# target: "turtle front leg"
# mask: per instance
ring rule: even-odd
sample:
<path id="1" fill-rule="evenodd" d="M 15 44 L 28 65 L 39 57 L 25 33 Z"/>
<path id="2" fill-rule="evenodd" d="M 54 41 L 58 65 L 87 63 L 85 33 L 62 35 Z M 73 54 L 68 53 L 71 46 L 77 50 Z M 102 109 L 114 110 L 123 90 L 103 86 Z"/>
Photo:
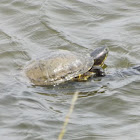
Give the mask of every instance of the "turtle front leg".
<path id="1" fill-rule="evenodd" d="M 100 77 L 105 76 L 105 73 L 102 67 L 98 66 L 93 66 L 89 71 L 89 72 L 93 72 L 95 77 Z"/>
<path id="2" fill-rule="evenodd" d="M 80 81 L 78 82 L 86 81 L 92 76 L 93 76 L 94 73 L 92 72 L 88 72 L 90 71 L 87 72 L 83 74 L 78 74 L 80 75 L 72 79 L 75 81 Z"/>

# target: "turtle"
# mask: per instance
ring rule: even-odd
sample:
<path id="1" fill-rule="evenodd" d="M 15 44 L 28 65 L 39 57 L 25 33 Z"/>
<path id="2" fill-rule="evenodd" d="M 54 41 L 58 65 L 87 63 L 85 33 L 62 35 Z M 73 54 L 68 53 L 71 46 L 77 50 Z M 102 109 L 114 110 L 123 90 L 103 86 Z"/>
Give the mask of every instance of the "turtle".
<path id="1" fill-rule="evenodd" d="M 86 54 L 73 52 L 67 50 L 63 50 L 53 51 L 51 52 L 47 55 L 38 59 L 31 61 L 24 69 L 25 74 L 31 82 L 33 85 L 42 86 L 53 85 L 57 85 L 66 81 L 72 80 L 77 81 L 86 81 L 88 78 L 96 75 L 97 76 L 103 76 L 104 74 L 104 70 L 103 72 L 102 67 L 107 56 L 109 51 L 107 47 L 103 46 L 104 47 L 99 47 L 94 50 L 90 51 L 92 53 L 84 53 Z"/>

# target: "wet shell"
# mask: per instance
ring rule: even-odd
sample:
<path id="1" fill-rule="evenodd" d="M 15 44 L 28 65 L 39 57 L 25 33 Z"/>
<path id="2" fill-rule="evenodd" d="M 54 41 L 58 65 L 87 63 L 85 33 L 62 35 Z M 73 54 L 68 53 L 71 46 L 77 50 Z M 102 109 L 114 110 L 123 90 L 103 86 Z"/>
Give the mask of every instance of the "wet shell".
<path id="1" fill-rule="evenodd" d="M 70 51 L 60 50 L 62 51 L 52 52 L 48 55 L 44 57 L 33 61 L 26 66 L 24 70 L 26 75 L 31 81 L 34 85 L 54 85 L 70 80 L 75 77 L 76 77 L 80 74 L 82 74 L 88 71 L 92 66 L 94 62 L 94 61 L 90 55 L 85 55 L 76 53 L 68 52 Z"/>

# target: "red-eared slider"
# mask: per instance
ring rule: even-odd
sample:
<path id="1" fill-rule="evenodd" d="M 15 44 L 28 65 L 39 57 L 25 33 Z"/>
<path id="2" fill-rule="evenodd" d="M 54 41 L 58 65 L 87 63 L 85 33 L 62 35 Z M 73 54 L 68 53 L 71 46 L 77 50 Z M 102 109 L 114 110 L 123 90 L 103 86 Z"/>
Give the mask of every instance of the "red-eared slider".
<path id="1" fill-rule="evenodd" d="M 82 54 L 68 51 L 64 50 L 53 52 L 50 53 L 46 56 L 37 60 L 32 61 L 29 65 L 25 67 L 25 73 L 26 75 L 34 85 L 55 85 L 72 79 L 75 80 L 81 81 L 86 80 L 94 74 L 101 75 L 102 75 L 102 72 L 101 72 L 99 67 L 96 67 L 102 65 L 107 56 L 108 52 L 108 49 L 105 47 L 100 47 L 96 49 L 89 54 Z"/>

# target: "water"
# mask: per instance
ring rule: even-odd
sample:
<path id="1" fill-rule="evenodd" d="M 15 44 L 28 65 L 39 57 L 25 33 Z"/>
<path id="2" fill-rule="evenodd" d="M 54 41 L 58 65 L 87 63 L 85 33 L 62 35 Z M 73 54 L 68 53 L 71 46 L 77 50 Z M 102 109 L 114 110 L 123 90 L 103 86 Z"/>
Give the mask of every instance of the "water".
<path id="1" fill-rule="evenodd" d="M 79 96 L 65 134 L 64 139 L 69 140 L 132 140 L 136 140 L 140 139 L 139 129 L 140 131 L 140 75 L 125 76 L 121 73 L 110 78 L 108 77 L 93 79 L 86 82 L 76 82 L 66 83 L 59 86 L 51 87 L 36 87 L 29 84 L 22 74 L 22 69 L 29 61 L 45 54 L 52 50 L 64 49 L 79 52 L 84 52 L 98 47 L 102 45 L 107 45 L 110 51 L 106 62 L 107 66 L 106 71 L 107 74 L 114 73 L 123 69 L 139 64 L 140 56 L 140 44 L 139 40 L 140 36 L 140 4 L 139 0 L 128 0 L 124 1 L 112 0 L 71 0 L 67 1 L 61 0 L 42 0 L 38 1 L 0 0 L 0 94 L 0 138 L 3 140 L 56 140 L 63 125 L 64 118 L 68 111 L 71 101 L 74 92 L 79 91 Z"/>

